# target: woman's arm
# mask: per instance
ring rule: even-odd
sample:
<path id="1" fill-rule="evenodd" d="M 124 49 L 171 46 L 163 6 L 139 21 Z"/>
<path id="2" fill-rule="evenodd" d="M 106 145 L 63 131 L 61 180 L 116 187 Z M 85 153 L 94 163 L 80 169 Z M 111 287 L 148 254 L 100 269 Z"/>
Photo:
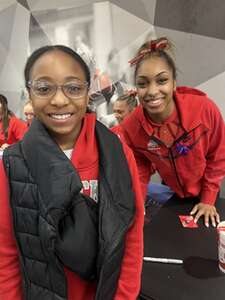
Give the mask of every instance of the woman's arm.
<path id="1" fill-rule="evenodd" d="M 197 222 L 200 217 L 203 216 L 205 224 L 208 228 L 210 220 L 214 228 L 220 220 L 219 214 L 217 212 L 215 206 L 216 198 L 219 191 L 220 185 L 225 175 L 225 127 L 223 119 L 219 110 L 214 103 L 213 104 L 210 100 L 208 110 L 206 110 L 206 117 L 210 126 L 210 135 L 208 139 L 209 146 L 208 151 L 206 158 L 206 166 L 203 178 L 202 179 L 202 186 L 200 198 L 200 203 L 194 206 L 191 212 L 192 215 L 195 215 L 195 221 Z"/>
<path id="2" fill-rule="evenodd" d="M 18 252 L 14 235 L 12 221 L 11 209 L 9 203 L 9 195 L 7 178 L 4 169 L 2 160 L 0 160 L 0 224 L 0 300 L 22 300 L 22 283 L 19 263 Z"/>
<path id="3" fill-rule="evenodd" d="M 136 165 L 135 160 L 131 151 L 125 144 L 124 146 L 124 150 L 129 166 L 130 172 L 132 177 L 133 185 L 136 201 L 136 211 L 133 224 L 130 228 L 126 235 L 125 250 L 124 257 L 122 262 L 121 271 L 119 279 L 118 286 L 115 296 L 114 300 L 136 300 L 138 295 L 140 291 L 141 279 L 142 264 L 143 258 L 143 236 L 144 214 L 144 202 L 143 198 Z"/>

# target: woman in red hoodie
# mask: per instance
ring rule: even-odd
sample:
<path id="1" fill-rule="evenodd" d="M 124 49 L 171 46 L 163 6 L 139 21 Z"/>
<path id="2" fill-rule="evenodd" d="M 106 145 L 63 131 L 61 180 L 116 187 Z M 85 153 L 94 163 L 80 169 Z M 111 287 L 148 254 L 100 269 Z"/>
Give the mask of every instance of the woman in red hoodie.
<path id="1" fill-rule="evenodd" d="M 0 149 L 3 150 L 9 145 L 14 143 L 22 139 L 23 136 L 27 129 L 26 124 L 22 121 L 17 118 L 16 117 L 8 108 L 8 103 L 7 98 L 3 95 L 1 93 L 0 98 Z"/>
<path id="2" fill-rule="evenodd" d="M 139 50 L 135 58 L 130 61 L 131 65 L 135 66 L 135 81 L 138 95 L 141 105 L 129 116 L 125 119 L 121 126 L 124 137 L 134 153 L 138 167 L 144 194 L 151 175 L 156 169 L 167 186 L 181 198 L 196 197 L 198 202 L 191 211 L 191 215 L 195 215 L 194 219 L 196 223 L 201 216 L 203 216 L 205 225 L 209 226 L 210 220 L 214 227 L 219 220 L 219 216 L 214 206 L 221 182 L 225 174 L 225 128 L 223 119 L 216 105 L 201 91 L 185 87 L 176 88 L 176 67 L 170 52 L 171 44 L 166 37 L 144 43 Z"/>
<path id="3" fill-rule="evenodd" d="M 127 146 L 122 144 L 117 137 L 97 121 L 94 114 L 86 112 L 89 99 L 90 73 L 86 64 L 80 56 L 70 48 L 63 46 L 46 46 L 35 51 L 28 60 L 25 69 L 25 81 L 36 117 L 22 141 L 6 149 L 3 156 L 3 161 L 0 165 L 0 220 L 0 300 L 20 300 L 24 299 L 41 300 L 45 299 L 76 300 L 111 300 L 135 300 L 139 292 L 141 275 L 143 248 L 143 200 L 135 161 L 132 153 Z"/>

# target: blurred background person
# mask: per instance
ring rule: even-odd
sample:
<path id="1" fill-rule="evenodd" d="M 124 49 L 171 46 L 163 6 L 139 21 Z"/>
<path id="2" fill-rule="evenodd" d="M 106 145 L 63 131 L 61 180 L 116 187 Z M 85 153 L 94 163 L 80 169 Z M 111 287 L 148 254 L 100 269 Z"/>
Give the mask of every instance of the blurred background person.
<path id="1" fill-rule="evenodd" d="M 23 110 L 23 113 L 25 117 L 26 122 L 28 127 L 30 126 L 32 121 L 34 117 L 34 113 L 32 104 L 30 100 L 26 102 L 25 102 Z"/>
<path id="2" fill-rule="evenodd" d="M 90 100 L 91 105 L 95 108 L 91 111 L 95 111 L 97 116 L 97 119 L 107 127 L 109 128 L 117 124 L 117 122 L 113 113 L 112 112 L 112 103 L 111 105 L 112 100 L 117 92 L 117 88 L 113 83 L 107 73 L 103 72 L 102 73 L 100 69 L 96 69 L 94 80 L 93 79 L 90 91 Z"/>
<path id="3" fill-rule="evenodd" d="M 114 102 L 113 107 L 113 112 L 116 119 L 119 124 L 123 121 L 126 116 L 127 116 L 137 107 L 138 103 L 136 96 L 136 91 L 134 90 L 128 90 L 130 91 L 126 91 L 124 95 L 121 96 Z"/>
<path id="4" fill-rule="evenodd" d="M 27 127 L 26 123 L 20 120 L 10 111 L 8 107 L 8 103 L 7 99 L 4 95 L 0 94 L 0 150 L 2 151 L 11 144 L 12 144 L 20 140 L 24 135 L 27 129 Z"/>

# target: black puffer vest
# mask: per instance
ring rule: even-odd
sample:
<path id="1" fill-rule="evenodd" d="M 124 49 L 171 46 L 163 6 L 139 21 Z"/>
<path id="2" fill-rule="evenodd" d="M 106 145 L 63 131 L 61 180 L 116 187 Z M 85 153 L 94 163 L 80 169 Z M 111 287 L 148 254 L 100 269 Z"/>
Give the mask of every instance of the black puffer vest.
<path id="1" fill-rule="evenodd" d="M 55 254 L 55 245 L 57 226 L 69 207 L 74 196 L 81 190 L 82 186 L 79 176 L 72 164 L 50 137 L 47 131 L 39 121 L 34 120 L 29 130 L 22 141 L 8 148 L 4 153 L 3 162 L 9 179 L 10 189 L 10 198 L 13 216 L 15 234 L 19 248 L 21 265 L 23 276 L 25 300 L 67 300 L 67 285 L 63 267 Z M 96 300 L 108 300 L 113 299 L 116 289 L 122 260 L 124 252 L 125 235 L 132 222 L 135 210 L 134 198 L 130 173 L 121 144 L 116 136 L 110 132 L 100 123 L 96 122 L 96 134 L 100 161 L 99 162 L 98 244 L 97 268 L 97 285 Z"/>

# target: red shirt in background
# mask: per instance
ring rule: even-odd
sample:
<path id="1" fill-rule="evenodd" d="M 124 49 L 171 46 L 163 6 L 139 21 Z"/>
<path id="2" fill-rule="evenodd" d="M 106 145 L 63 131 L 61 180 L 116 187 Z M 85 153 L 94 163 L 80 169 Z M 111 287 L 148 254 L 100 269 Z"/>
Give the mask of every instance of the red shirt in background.
<path id="1" fill-rule="evenodd" d="M 10 145 L 17 142 L 22 139 L 24 135 L 27 130 L 27 126 L 25 122 L 19 119 L 15 116 L 11 116 L 9 121 L 8 132 L 8 137 L 5 141 L 4 133 L 3 135 L 2 120 L 0 123 L 0 147 L 5 143 Z"/>

